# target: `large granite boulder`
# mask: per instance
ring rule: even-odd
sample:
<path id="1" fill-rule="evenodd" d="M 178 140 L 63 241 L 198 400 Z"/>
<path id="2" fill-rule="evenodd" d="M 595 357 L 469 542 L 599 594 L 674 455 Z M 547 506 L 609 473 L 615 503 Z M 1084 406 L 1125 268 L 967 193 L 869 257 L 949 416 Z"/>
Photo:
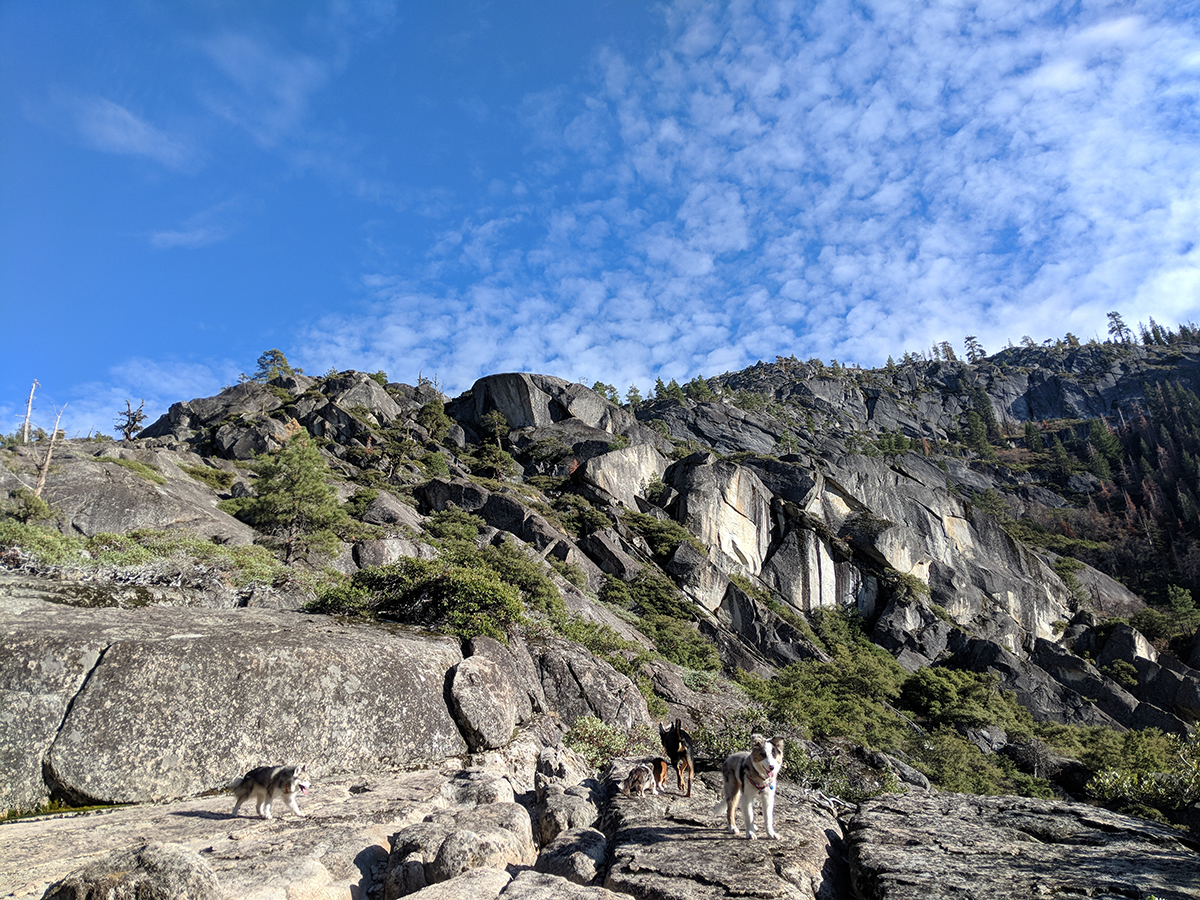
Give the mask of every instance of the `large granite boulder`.
<path id="1" fill-rule="evenodd" d="M 10 598 L 0 605 L 0 624 L 11 652 L 0 654 L 0 669 L 7 710 L 27 710 L 26 716 L 0 718 L 0 748 L 4 749 L 3 806 L 26 808 L 53 796 L 78 802 L 116 803 L 161 800 L 224 787 L 237 775 L 262 764 L 307 763 L 310 772 L 367 771 L 443 759 L 465 751 L 466 745 L 442 695 L 448 671 L 462 659 L 453 639 L 397 635 L 371 628 L 348 629 L 324 617 L 258 609 L 208 610 L 151 607 L 143 609 L 84 609 Z M 46 780 L 39 789 L 35 772 L 41 770 Z"/>
<path id="2" fill-rule="evenodd" d="M 630 679 L 582 648 L 564 641 L 548 641 L 545 645 L 529 647 L 537 665 L 548 708 L 556 712 L 568 726 L 583 716 L 593 716 L 627 731 L 636 725 L 648 725 L 651 721 L 645 699 Z"/>
<path id="3" fill-rule="evenodd" d="M 615 450 L 588 459 L 576 472 L 577 478 L 630 509 L 637 509 L 636 497 L 644 495 L 648 485 L 656 479 L 661 479 L 667 468 L 667 460 L 652 445 L 638 444 Z"/>
<path id="4" fill-rule="evenodd" d="M 1200 855 L 1169 827 L 1082 804 L 1026 798 L 914 793 L 905 795 L 890 795 L 865 802 L 850 823 L 847 832 L 852 879 L 857 896 L 909 900 L 973 897 L 977 900 L 1010 900 L 1017 897 L 1156 897 L 1162 900 L 1193 900 L 1200 897 Z"/>
<path id="5" fill-rule="evenodd" d="M 202 458 L 193 454 L 159 450 L 132 449 L 112 442 L 99 445 L 90 442 L 70 441 L 55 450 L 53 471 L 47 481 L 43 497 L 53 507 L 59 527 L 66 533 L 89 536 L 104 533 L 122 533 L 141 528 L 160 530 L 175 529 L 226 544 L 251 544 L 255 531 L 217 508 L 218 494 L 180 469 L 181 465 L 202 466 Z M 19 447 L 6 467 L 0 467 L 0 496 L 23 485 L 17 473 L 24 471 L 27 483 L 36 480 L 34 446 Z"/>
<path id="6" fill-rule="evenodd" d="M 198 854 L 179 846 L 156 842 L 112 853 L 90 863 L 49 887 L 42 900 L 187 900 L 221 900 L 224 896 L 213 870 Z"/>

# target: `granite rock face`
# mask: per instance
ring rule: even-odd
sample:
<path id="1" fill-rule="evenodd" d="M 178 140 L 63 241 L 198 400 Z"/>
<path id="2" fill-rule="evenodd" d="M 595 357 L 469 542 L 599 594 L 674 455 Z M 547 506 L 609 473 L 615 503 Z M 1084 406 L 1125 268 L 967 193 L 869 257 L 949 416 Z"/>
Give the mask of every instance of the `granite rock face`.
<path id="1" fill-rule="evenodd" d="M 894 900 L 933 900 L 968 896 L 982 900 L 1045 896 L 1119 898 L 1156 896 L 1162 900 L 1192 900 L 1200 896 L 1200 855 L 1182 843 L 1172 828 L 1079 804 L 1025 798 L 914 794 L 888 796 L 866 802 L 851 821 L 847 831 L 851 872 L 856 895 Z"/>
<path id="2" fill-rule="evenodd" d="M 5 749 L 4 806 L 26 808 L 53 795 L 76 801 L 115 803 L 160 800 L 224 787 L 239 774 L 262 764 L 307 763 L 311 771 L 365 771 L 442 759 L 463 752 L 467 746 L 442 696 L 448 671 L 462 659 L 456 640 L 394 635 L 375 629 L 346 629 L 325 618 L 266 610 L 82 609 L 33 601 L 9 601 L 0 610 L 7 651 L 0 659 L 8 710 L 26 710 L 25 716 L 0 718 L 0 747 Z M 47 778 L 39 789 L 37 771 Z"/>

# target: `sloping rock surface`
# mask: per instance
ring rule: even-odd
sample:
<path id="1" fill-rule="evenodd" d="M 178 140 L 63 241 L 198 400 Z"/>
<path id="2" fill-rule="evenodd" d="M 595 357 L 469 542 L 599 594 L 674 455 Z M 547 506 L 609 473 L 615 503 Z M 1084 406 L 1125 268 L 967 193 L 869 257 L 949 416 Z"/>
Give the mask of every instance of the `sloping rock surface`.
<path id="1" fill-rule="evenodd" d="M 913 794 L 882 797 L 865 803 L 848 827 L 849 861 L 857 896 L 893 900 L 932 900 L 969 897 L 979 900 L 1009 900 L 1020 897 L 1103 898 L 1157 897 L 1161 900 L 1193 900 L 1200 897 L 1200 853 L 1184 844 L 1171 828 L 1080 804 L 1025 798 Z"/>
<path id="2" fill-rule="evenodd" d="M 311 771 L 371 771 L 390 766 L 435 761 L 464 752 L 467 746 L 442 696 L 447 672 L 462 659 L 457 640 L 359 627 L 348 629 L 325 617 L 264 610 L 82 609 L 35 601 L 8 600 L 0 604 L 0 627 L 7 651 L 0 655 L 0 687 L 6 702 L 0 720 L 0 759 L 16 776 L 0 789 L 3 806 L 28 808 L 46 800 L 48 790 L 73 801 L 116 803 L 166 799 L 222 787 L 248 769 L 267 763 L 306 762 Z M 49 785 L 36 786 L 43 770 Z"/>

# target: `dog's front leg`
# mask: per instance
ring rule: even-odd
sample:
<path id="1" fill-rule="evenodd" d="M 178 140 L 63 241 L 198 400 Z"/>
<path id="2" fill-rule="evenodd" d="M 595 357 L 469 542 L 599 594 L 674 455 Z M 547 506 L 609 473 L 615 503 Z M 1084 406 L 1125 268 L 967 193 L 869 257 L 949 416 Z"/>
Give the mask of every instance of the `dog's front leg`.
<path id="1" fill-rule="evenodd" d="M 290 799 L 289 804 L 292 811 L 296 816 L 300 817 L 304 817 L 306 814 L 302 812 L 298 806 L 296 799 L 294 797 Z"/>
<path id="2" fill-rule="evenodd" d="M 775 796 L 774 785 L 770 785 L 763 795 L 764 817 L 768 836 L 773 839 L 778 839 L 778 835 L 774 829 L 773 820 L 773 811 Z"/>

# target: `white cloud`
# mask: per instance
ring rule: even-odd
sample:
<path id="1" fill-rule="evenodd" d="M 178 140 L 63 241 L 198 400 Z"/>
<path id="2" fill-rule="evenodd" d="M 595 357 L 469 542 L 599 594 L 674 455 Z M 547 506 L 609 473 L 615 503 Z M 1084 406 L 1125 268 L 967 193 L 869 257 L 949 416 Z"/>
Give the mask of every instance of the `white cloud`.
<path id="1" fill-rule="evenodd" d="M 77 129 L 93 148 L 106 152 L 145 157 L 171 169 L 183 169 L 189 162 L 192 155 L 185 144 L 150 124 L 121 105 L 102 97 L 77 98 L 71 104 Z"/>
<path id="2" fill-rule="evenodd" d="M 265 147 L 273 147 L 296 133 L 304 123 L 310 96 L 325 84 L 329 75 L 329 65 L 310 56 L 292 51 L 281 51 L 247 35 L 229 32 L 206 41 L 203 47 L 211 62 L 227 79 L 226 85 L 206 93 L 204 99 L 211 108 L 248 131 L 259 144 Z"/>
<path id="3" fill-rule="evenodd" d="M 833 2 L 807 7 L 681 3 L 668 9 L 672 43 L 640 62 L 604 50 L 596 56 L 594 89 L 584 96 L 559 89 L 528 97 L 521 111 L 531 133 L 529 193 L 505 209 L 503 192 L 490 191 L 483 207 L 445 231 L 424 272 L 410 272 L 403 287 L 383 276 L 364 281 L 373 303 L 368 313 L 331 316 L 308 334 L 310 352 L 386 361 L 391 373 L 437 368 L 449 387 L 462 390 L 478 375 L 515 367 L 624 384 L 736 368 L 779 353 L 879 363 L 888 356 L 975 334 L 990 352 L 1024 335 L 1103 334 L 1106 311 L 1172 323 L 1198 316 L 1200 259 L 1191 242 L 1200 224 L 1200 140 L 1192 123 L 1200 91 L 1197 27 L 1164 4 L 1143 4 L 1135 18 L 1118 7 L 1086 7 L 1065 18 L 1058 5 L 1042 0 L 1021 5 L 878 4 L 870 11 Z"/>

